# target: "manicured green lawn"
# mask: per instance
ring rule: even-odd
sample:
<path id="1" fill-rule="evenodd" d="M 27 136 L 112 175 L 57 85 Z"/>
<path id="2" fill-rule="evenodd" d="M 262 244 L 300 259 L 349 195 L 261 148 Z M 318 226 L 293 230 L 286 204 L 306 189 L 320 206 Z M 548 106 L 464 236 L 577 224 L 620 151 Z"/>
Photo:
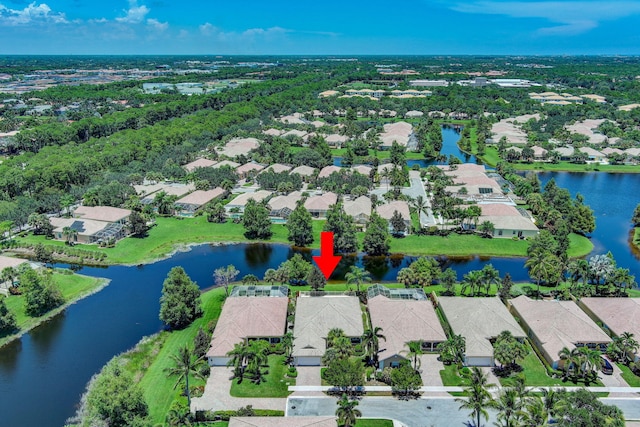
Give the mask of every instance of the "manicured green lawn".
<path id="1" fill-rule="evenodd" d="M 462 377 L 459 373 L 457 365 L 453 364 L 451 365 L 445 365 L 443 370 L 439 372 L 441 378 L 444 386 L 457 386 L 464 387 L 470 385 L 469 379 Z"/>
<path id="2" fill-rule="evenodd" d="M 265 376 L 265 381 L 259 384 L 255 384 L 247 379 L 243 380 L 240 384 L 237 380 L 233 380 L 230 392 L 231 396 L 238 397 L 271 397 L 276 398 L 287 397 L 290 393 L 288 389 L 289 385 L 295 385 L 296 379 L 285 377 L 286 369 L 285 360 L 284 356 L 270 355 L 269 360 L 268 372 Z"/>
<path id="3" fill-rule="evenodd" d="M 357 419 L 355 426 L 356 427 L 393 427 L 393 423 L 391 420 L 379 419 Z"/>
<path id="4" fill-rule="evenodd" d="M 391 238 L 391 252 L 415 255 L 437 255 L 460 256 L 470 256 L 479 255 L 486 256 L 525 257 L 528 244 L 527 240 L 517 240 L 496 238 L 492 239 L 483 238 L 476 235 L 461 235 L 453 233 L 447 236 L 426 236 L 412 235 L 402 238 Z M 575 257 L 587 255 L 594 248 L 588 238 L 571 233 L 570 238 L 569 257 Z"/>
<path id="5" fill-rule="evenodd" d="M 186 344 L 193 348 L 193 340 L 200 325 L 205 329 L 210 321 L 219 317 L 224 297 L 224 289 L 218 288 L 202 293 L 202 306 L 204 310 L 203 316 L 195 321 L 184 330 L 168 332 L 162 332 L 152 339 L 162 340 L 162 345 L 149 345 L 147 349 L 132 357 L 132 364 L 126 368 L 134 373 L 134 378 L 140 378 L 140 385 L 143 389 L 145 398 L 149 406 L 149 412 L 153 425 L 164 422 L 167 413 L 174 399 L 181 394 L 180 386 L 174 390 L 175 379 L 167 377 L 165 369 L 173 365 L 171 356 L 178 353 L 178 349 Z M 191 379 L 190 385 L 204 385 L 204 381 Z"/>
<path id="6" fill-rule="evenodd" d="M 584 386 L 586 385 L 582 380 L 575 383 L 568 380 L 563 382 L 562 378 L 553 378 L 548 375 L 544 364 L 537 354 L 532 348 L 529 342 L 526 340 L 526 348 L 529 353 L 522 362 L 523 372 L 526 386 L 562 386 L 566 387 L 571 386 Z M 515 378 L 500 378 L 500 382 L 502 386 L 511 386 L 515 384 Z M 595 383 L 591 383 L 588 385 L 594 387 L 603 385 L 599 380 Z"/>
<path id="7" fill-rule="evenodd" d="M 578 164 L 562 161 L 556 164 L 543 162 L 523 163 L 512 163 L 513 167 L 518 170 L 560 171 L 583 172 L 595 172 L 626 173 L 640 173 L 640 165 L 606 165 L 584 164 Z"/>
<path id="8" fill-rule="evenodd" d="M 215 242 L 247 242 L 242 224 L 236 224 L 230 221 L 222 224 L 211 223 L 207 222 L 205 217 L 201 217 L 179 219 L 159 217 L 156 221 L 156 226 L 152 227 L 147 236 L 143 238 L 129 237 L 118 242 L 114 248 L 100 248 L 94 245 L 77 245 L 76 248 L 105 252 L 107 256 L 107 264 L 137 264 L 149 262 L 168 255 L 181 245 Z M 280 224 L 274 224 L 272 227 L 273 235 L 269 242 L 276 243 L 289 243 L 287 239 L 288 232 L 285 226 Z M 59 245 L 64 245 L 63 241 L 47 240 L 42 236 L 29 236 L 18 239 L 23 242 Z M 313 225 L 316 241 L 312 247 L 319 247 L 320 233 L 325 221 L 314 221 Z"/>
<path id="9" fill-rule="evenodd" d="M 640 377 L 633 373 L 629 367 L 625 365 L 620 363 L 616 363 L 622 372 L 621 377 L 632 387 L 640 387 Z"/>
<path id="10" fill-rule="evenodd" d="M 75 274 L 64 274 L 57 270 L 53 275 L 53 280 L 59 287 L 66 303 L 70 303 L 95 290 L 99 287 L 105 285 L 105 279 L 96 278 Z M 19 330 L 27 330 L 33 328 L 44 319 L 49 317 L 51 313 L 35 318 L 30 316 L 25 313 L 24 300 L 24 295 L 10 295 L 5 298 L 6 307 L 16 316 L 17 326 Z M 11 336 L 5 336 L 0 339 L 0 347 L 11 339 Z"/>

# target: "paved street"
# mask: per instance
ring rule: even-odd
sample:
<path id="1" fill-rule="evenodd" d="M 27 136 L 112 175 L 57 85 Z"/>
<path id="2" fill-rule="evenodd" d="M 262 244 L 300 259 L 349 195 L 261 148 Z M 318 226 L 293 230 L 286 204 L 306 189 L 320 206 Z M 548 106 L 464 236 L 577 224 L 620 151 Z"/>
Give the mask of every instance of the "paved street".
<path id="1" fill-rule="evenodd" d="M 465 411 L 459 411 L 459 403 L 452 398 L 434 398 L 403 401 L 386 397 L 366 397 L 361 399 L 357 409 L 362 411 L 363 417 L 394 419 L 410 427 L 443 427 L 462 426 L 468 419 L 469 414 Z M 334 415 L 337 406 L 335 398 L 302 398 L 291 397 L 288 399 L 286 416 L 314 415 Z M 490 421 L 485 425 L 492 425 L 496 420 L 495 411 L 490 410 Z"/>

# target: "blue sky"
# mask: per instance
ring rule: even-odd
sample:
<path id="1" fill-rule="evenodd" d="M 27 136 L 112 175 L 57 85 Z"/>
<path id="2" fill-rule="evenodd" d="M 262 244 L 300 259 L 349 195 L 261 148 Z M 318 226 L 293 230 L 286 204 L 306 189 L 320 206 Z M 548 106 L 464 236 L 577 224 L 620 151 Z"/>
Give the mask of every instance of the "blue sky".
<path id="1" fill-rule="evenodd" d="M 420 0 L 380 1 L 327 0 L 315 2 L 280 0 L 183 0 L 110 0 L 106 1 L 72 0 L 0 0 L 0 54 L 320 54 L 346 55 L 365 54 L 524 54 L 640 54 L 640 0 L 558 0 L 554 1 L 452 0 Z"/>

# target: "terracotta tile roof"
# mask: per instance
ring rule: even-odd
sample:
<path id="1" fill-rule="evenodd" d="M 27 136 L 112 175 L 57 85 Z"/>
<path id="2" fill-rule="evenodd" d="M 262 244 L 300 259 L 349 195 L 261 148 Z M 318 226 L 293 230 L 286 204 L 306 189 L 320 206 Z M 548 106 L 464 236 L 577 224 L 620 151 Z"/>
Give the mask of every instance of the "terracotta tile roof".
<path id="1" fill-rule="evenodd" d="M 79 206 L 73 213 L 74 217 L 99 221 L 110 222 L 116 222 L 128 218 L 131 213 L 131 210 L 105 206 Z"/>
<path id="2" fill-rule="evenodd" d="M 580 304 L 586 306 L 593 314 L 597 316 L 604 325 L 617 335 L 627 332 L 633 333 L 636 339 L 640 339 L 640 298 L 605 298 L 587 297 L 580 299 Z"/>
<path id="3" fill-rule="evenodd" d="M 489 340 L 497 336 L 503 331 L 508 330 L 516 337 L 523 338 L 527 336 L 502 302 L 497 298 L 438 297 L 438 301 L 445 315 L 447 321 L 455 334 L 460 334 L 466 338 L 466 356 L 493 357 L 493 347 Z"/>
<path id="4" fill-rule="evenodd" d="M 341 328 L 347 337 L 359 337 L 363 335 L 362 315 L 358 298 L 350 296 L 327 296 L 323 297 L 298 297 L 296 305 L 294 332 L 294 343 L 293 356 L 322 356 L 327 348 L 325 339 L 332 328 Z"/>
<path id="5" fill-rule="evenodd" d="M 4 269 L 8 267 L 14 267 L 14 268 L 28 261 L 23 259 L 17 258 L 4 256 L 0 255 L 0 272 Z"/>
<path id="6" fill-rule="evenodd" d="M 186 196 L 180 199 L 175 203 L 180 204 L 187 204 L 201 206 L 223 195 L 226 192 L 222 188 L 218 187 L 217 188 L 210 190 L 205 191 L 201 190 L 197 190 Z"/>
<path id="7" fill-rule="evenodd" d="M 183 166 L 188 172 L 192 172 L 194 170 L 198 168 L 205 167 L 210 167 L 216 164 L 217 162 L 208 159 L 202 158 L 201 158 L 194 161 L 184 165 Z"/>
<path id="8" fill-rule="evenodd" d="M 284 335 L 286 326 L 288 298 L 284 297 L 228 297 L 225 302 L 213 334 L 210 348 L 206 356 L 213 357 L 224 357 L 236 344 L 249 337 L 278 337 Z"/>
<path id="9" fill-rule="evenodd" d="M 381 294 L 367 301 L 373 327 L 381 327 L 386 340 L 380 340 L 379 345 L 380 352 L 379 357 L 381 361 L 405 351 L 407 342 L 421 340 L 428 342 L 437 342 L 446 341 L 447 337 L 441 325 L 431 302 L 427 300 L 421 300 L 389 299 Z"/>
<path id="10" fill-rule="evenodd" d="M 409 206 L 407 202 L 403 201 L 394 201 L 392 202 L 378 206 L 376 209 L 377 213 L 384 219 L 389 220 L 392 218 L 395 211 L 399 212 L 404 220 L 407 221 L 411 220 Z"/>
<path id="11" fill-rule="evenodd" d="M 522 295 L 510 301 L 517 314 L 528 326 L 535 335 L 546 353 L 555 360 L 558 360 L 558 353 L 563 347 L 574 348 L 576 343 L 607 343 L 611 341 L 609 337 L 573 301 L 556 301 L 534 300 Z"/>

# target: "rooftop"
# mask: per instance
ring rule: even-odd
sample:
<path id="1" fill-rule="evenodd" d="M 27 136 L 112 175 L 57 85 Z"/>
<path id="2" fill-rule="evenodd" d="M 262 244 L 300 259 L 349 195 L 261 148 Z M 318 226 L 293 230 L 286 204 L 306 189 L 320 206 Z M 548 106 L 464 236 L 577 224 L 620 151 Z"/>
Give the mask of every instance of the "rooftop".
<path id="1" fill-rule="evenodd" d="M 379 344 L 380 350 L 379 356 L 381 360 L 400 354 L 405 351 L 407 342 L 422 340 L 429 342 L 445 342 L 447 338 L 430 300 L 390 299 L 380 294 L 368 300 L 368 306 L 373 327 L 381 327 L 386 340 L 381 340 Z"/>
<path id="2" fill-rule="evenodd" d="M 11 267 L 15 268 L 24 263 L 28 260 L 17 258 L 4 256 L 0 255 L 0 272 L 6 268 Z"/>
<path id="3" fill-rule="evenodd" d="M 294 332 L 294 341 L 293 356 L 322 356 L 327 348 L 325 339 L 331 329 L 336 328 L 342 329 L 347 337 L 359 337 L 364 333 L 359 298 L 350 296 L 326 296 L 322 297 L 298 297 L 296 305 Z"/>
<path id="4" fill-rule="evenodd" d="M 194 170 L 198 168 L 205 167 L 210 167 L 216 164 L 216 162 L 208 159 L 202 158 L 201 158 L 189 163 L 188 163 L 183 166 L 188 172 L 192 172 Z"/>
<path id="5" fill-rule="evenodd" d="M 214 331 L 210 348 L 206 356 L 215 357 L 224 357 L 236 344 L 249 337 L 276 337 L 281 336 L 285 333 L 288 302 L 288 298 L 284 297 L 235 297 L 226 299 Z"/>
<path id="6" fill-rule="evenodd" d="M 543 347 L 545 352 L 554 359 L 558 357 L 558 353 L 563 347 L 574 348 L 576 343 L 607 343 L 612 340 L 573 301 L 558 301 L 534 300 L 522 295 L 509 301 L 520 318 L 524 321 L 536 336 Z"/>
<path id="7" fill-rule="evenodd" d="M 496 337 L 503 331 L 508 330 L 516 337 L 526 338 L 525 333 L 501 301 L 497 298 L 438 297 L 438 301 L 445 315 L 447 321 L 455 334 L 460 334 L 466 338 L 466 356 L 493 356 L 493 346 L 489 340 Z"/>
<path id="8" fill-rule="evenodd" d="M 596 316 L 598 317 L 605 326 L 618 336 L 625 332 L 633 333 L 636 339 L 640 338 L 640 298 L 605 298 L 587 297 L 580 300 L 580 304 L 583 305 Z"/>
<path id="9" fill-rule="evenodd" d="M 116 222 L 128 218 L 131 213 L 131 210 L 118 208 L 107 206 L 79 206 L 73 213 L 74 217 L 79 217 L 85 219 L 108 222 Z"/>
<path id="10" fill-rule="evenodd" d="M 221 196 L 225 193 L 225 190 L 219 187 L 211 190 L 203 191 L 205 190 L 197 190 L 186 196 L 176 201 L 177 204 L 188 204 L 201 206 Z"/>

